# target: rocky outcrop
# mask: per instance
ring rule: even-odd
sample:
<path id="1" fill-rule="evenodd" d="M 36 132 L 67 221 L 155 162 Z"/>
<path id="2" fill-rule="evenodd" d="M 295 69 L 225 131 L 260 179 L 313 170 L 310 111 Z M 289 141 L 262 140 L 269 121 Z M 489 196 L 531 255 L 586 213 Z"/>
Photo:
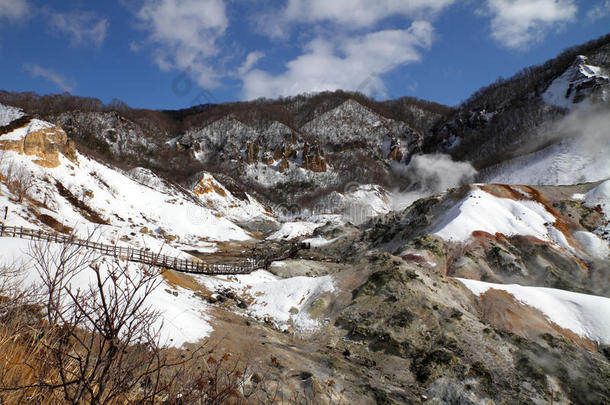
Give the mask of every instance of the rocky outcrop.
<path id="1" fill-rule="evenodd" d="M 162 139 L 159 135 L 159 130 L 153 122 L 147 122 L 143 120 L 139 123 L 135 123 L 116 112 L 99 113 L 93 112 L 72 111 L 49 118 L 49 121 L 58 123 L 70 137 L 92 149 L 102 153 L 110 152 L 113 156 L 140 160 L 150 155 L 145 152 L 158 148 Z M 146 133 L 155 131 L 156 136 L 149 138 Z"/>
<path id="2" fill-rule="evenodd" d="M 280 161 L 279 168 L 280 173 L 284 173 L 289 167 L 289 163 L 287 159 L 284 157 L 282 157 Z"/>
<path id="3" fill-rule="evenodd" d="M 573 64 L 560 76 L 553 81 L 541 96 L 545 103 L 568 109 L 585 104 L 598 104 L 610 101 L 610 72 L 607 72 L 605 68 L 591 64 L 586 56 L 579 54 Z"/>
<path id="4" fill-rule="evenodd" d="M 306 142 L 303 149 L 303 163 L 302 167 L 308 170 L 319 173 L 327 171 L 327 165 L 325 157 L 324 159 L 324 154 L 321 148 L 318 144 L 314 144 L 313 147 Z"/>
<path id="5" fill-rule="evenodd" d="M 389 152 L 387 155 L 387 159 L 399 162 L 403 159 L 404 155 L 401 149 L 401 147 L 400 142 L 396 138 L 392 136 L 390 139 Z"/>
<path id="6" fill-rule="evenodd" d="M 0 136 L 0 150 L 7 150 L 12 151 L 29 156 L 36 156 L 35 163 L 43 167 L 52 168 L 60 166 L 60 154 L 63 155 L 71 161 L 77 163 L 77 156 L 74 142 L 68 138 L 62 128 L 36 119 L 23 126 Z"/>
<path id="7" fill-rule="evenodd" d="M 247 142 L 245 146 L 245 154 L 246 164 L 251 165 L 258 161 L 259 146 L 257 142 Z"/>

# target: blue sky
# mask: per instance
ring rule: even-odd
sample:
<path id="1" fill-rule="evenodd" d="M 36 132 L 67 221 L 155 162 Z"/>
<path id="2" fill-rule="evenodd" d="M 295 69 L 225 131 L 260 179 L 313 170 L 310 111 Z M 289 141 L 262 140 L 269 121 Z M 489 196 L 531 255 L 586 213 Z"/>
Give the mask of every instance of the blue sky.
<path id="1" fill-rule="evenodd" d="M 196 104 L 294 95 L 299 93 L 334 89 L 357 90 L 378 99 L 412 96 L 454 106 L 476 90 L 502 76 L 507 78 L 524 67 L 544 62 L 568 47 L 582 43 L 610 32 L 610 0 L 164 0 L 120 0 L 103 2 L 79 0 L 48 1 L 30 0 L 0 0 L 0 89 L 15 91 L 33 91 L 43 94 L 69 92 L 77 95 L 98 97 L 105 103 L 116 97 L 135 107 L 162 109 L 184 108 Z"/>

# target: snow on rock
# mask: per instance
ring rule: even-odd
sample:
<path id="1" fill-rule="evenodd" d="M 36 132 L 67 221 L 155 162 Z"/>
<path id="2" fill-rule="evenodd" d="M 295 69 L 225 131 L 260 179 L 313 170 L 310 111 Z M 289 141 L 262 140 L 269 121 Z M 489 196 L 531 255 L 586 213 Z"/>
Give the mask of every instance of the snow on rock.
<path id="1" fill-rule="evenodd" d="M 610 242 L 610 180 L 607 180 L 588 192 L 583 197 L 584 205 L 588 207 L 593 207 L 600 206 L 607 222 L 594 231 L 601 236 L 606 242 Z"/>
<path id="2" fill-rule="evenodd" d="M 311 235 L 315 229 L 321 225 L 320 223 L 310 222 L 288 222 L 282 224 L 278 230 L 268 237 L 268 239 L 275 240 L 290 240 L 304 236 Z"/>
<path id="3" fill-rule="evenodd" d="M 212 291 L 221 291 L 225 289 L 231 289 L 248 302 L 247 313 L 258 319 L 271 321 L 279 330 L 286 330 L 292 327 L 297 332 L 312 332 L 320 325 L 319 321 L 312 317 L 309 310 L 323 294 L 332 292 L 335 290 L 332 276 L 316 277 L 295 277 L 284 279 L 279 279 L 267 271 L 259 270 L 247 275 L 210 277 L 204 276 L 196 276 L 199 281 Z"/>
<path id="4" fill-rule="evenodd" d="M 55 127 L 55 125 L 49 123 L 38 119 L 32 119 L 28 125 L 21 127 L 0 136 L 0 140 L 5 141 L 20 141 L 24 139 L 29 133 L 34 132 L 45 129 L 50 129 Z"/>
<path id="5" fill-rule="evenodd" d="M 19 109 L 15 107 L 0 104 L 0 126 L 4 126 L 9 124 L 13 121 L 18 119 L 24 116 L 24 113 Z"/>
<path id="6" fill-rule="evenodd" d="M 238 198 L 219 182 L 210 173 L 204 172 L 199 175 L 199 180 L 192 190 L 204 204 L 218 212 L 222 216 L 234 221 L 243 222 L 249 222 L 260 218 L 269 221 L 274 221 L 272 216 L 263 205 L 246 192 L 243 199 Z"/>
<path id="7" fill-rule="evenodd" d="M 480 295 L 491 289 L 495 289 L 505 291 L 511 294 L 519 301 L 539 310 L 552 322 L 563 328 L 568 329 L 581 336 L 603 344 L 610 344 L 610 298 L 577 293 L 556 289 L 537 287 L 527 287 L 514 284 L 510 285 L 496 284 L 467 279 L 457 279 L 476 295 Z"/>
<path id="8" fill-rule="evenodd" d="M 594 207 L 599 205 L 607 218 L 610 219 L 610 180 L 607 180 L 585 194 L 584 199 L 584 205 L 588 207 Z"/>
<path id="9" fill-rule="evenodd" d="M 548 104 L 564 108 L 570 109 L 577 106 L 590 105 L 591 101 L 590 97 L 585 97 L 585 93 L 590 93 L 590 89 L 604 84 L 607 85 L 610 81 L 609 77 L 603 73 L 600 67 L 591 65 L 587 63 L 587 58 L 581 55 L 577 57 L 577 61 L 560 76 L 554 80 L 542 95 L 543 101 Z M 601 97 L 604 102 L 607 98 L 607 89 L 602 89 Z"/>
<path id="10" fill-rule="evenodd" d="M 558 237 L 549 232 L 555 228 L 549 225 L 555 222 L 555 217 L 547 211 L 543 205 L 534 201 L 524 200 L 517 201 L 506 198 L 499 198 L 477 188 L 470 191 L 466 197 L 447 211 L 441 221 L 432 232 L 445 240 L 464 241 L 469 239 L 473 231 L 483 231 L 492 234 L 501 233 L 507 236 L 516 235 L 529 235 L 545 241 L 565 243 L 561 240 L 554 240 Z"/>
<path id="11" fill-rule="evenodd" d="M 159 313 L 160 317 L 153 326 L 154 330 L 159 332 L 160 344 L 170 346 L 179 347 L 188 342 L 195 342 L 208 336 L 212 330 L 205 312 L 207 305 L 199 299 L 193 296 L 192 292 L 178 287 L 170 286 L 164 279 L 159 279 L 160 284 L 150 295 L 144 303 L 148 306 Z M 18 268 L 23 276 L 23 287 L 32 286 L 40 291 L 44 290 L 40 286 L 42 281 L 36 270 L 30 253 L 32 244 L 37 242 L 20 239 L 0 237 L 0 267 L 11 266 Z M 70 281 L 70 289 L 73 293 L 78 289 L 88 289 L 90 285 L 95 285 L 95 273 L 85 265 L 84 269 L 75 275 Z M 99 265 L 103 274 L 107 274 L 107 266 L 112 266 L 112 259 L 105 257 L 93 256 L 92 260 Z M 50 243 L 48 255 L 55 255 L 62 245 Z M 138 265 L 132 263 L 128 264 L 128 271 L 137 272 Z M 123 261 L 122 266 L 127 266 Z"/>
<path id="12" fill-rule="evenodd" d="M 598 236 L 594 234 L 589 232 L 580 231 L 574 233 L 574 236 L 578 242 L 582 250 L 591 256 L 602 260 L 607 259 L 610 254 L 610 249 L 607 242 L 603 240 Z"/>

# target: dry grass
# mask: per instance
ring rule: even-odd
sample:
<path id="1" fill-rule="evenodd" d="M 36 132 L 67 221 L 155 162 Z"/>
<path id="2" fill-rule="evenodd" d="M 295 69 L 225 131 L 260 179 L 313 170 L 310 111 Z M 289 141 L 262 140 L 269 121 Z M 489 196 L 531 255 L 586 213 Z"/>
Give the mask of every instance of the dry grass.
<path id="1" fill-rule="evenodd" d="M 0 326 L 0 402 L 10 404 L 32 403 L 43 404 L 54 404 L 62 402 L 62 397 L 56 392 L 38 387 L 41 379 L 49 381 L 58 381 L 57 369 L 49 367 L 50 363 L 48 357 L 50 353 L 48 348 L 51 343 L 50 339 L 53 334 L 49 328 L 30 324 L 32 316 L 36 317 L 32 308 L 20 310 L 14 310 L 2 319 Z"/>

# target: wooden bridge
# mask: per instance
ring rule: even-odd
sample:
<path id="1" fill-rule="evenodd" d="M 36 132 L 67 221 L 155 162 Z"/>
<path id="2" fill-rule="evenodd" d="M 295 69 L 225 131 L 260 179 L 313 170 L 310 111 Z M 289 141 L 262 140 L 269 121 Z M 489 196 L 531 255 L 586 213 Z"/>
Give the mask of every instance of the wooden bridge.
<path id="1" fill-rule="evenodd" d="M 88 240 L 79 239 L 74 236 L 21 227 L 5 226 L 0 223 L 0 237 L 11 237 L 32 240 L 37 240 L 63 244 L 67 243 L 96 251 L 103 255 L 110 256 L 124 260 L 187 273 L 192 273 L 216 275 L 227 274 L 248 274 L 264 265 L 258 260 L 250 258 L 220 263 L 210 263 L 198 260 L 180 259 L 176 257 L 153 253 L 148 250 L 102 244 Z"/>

